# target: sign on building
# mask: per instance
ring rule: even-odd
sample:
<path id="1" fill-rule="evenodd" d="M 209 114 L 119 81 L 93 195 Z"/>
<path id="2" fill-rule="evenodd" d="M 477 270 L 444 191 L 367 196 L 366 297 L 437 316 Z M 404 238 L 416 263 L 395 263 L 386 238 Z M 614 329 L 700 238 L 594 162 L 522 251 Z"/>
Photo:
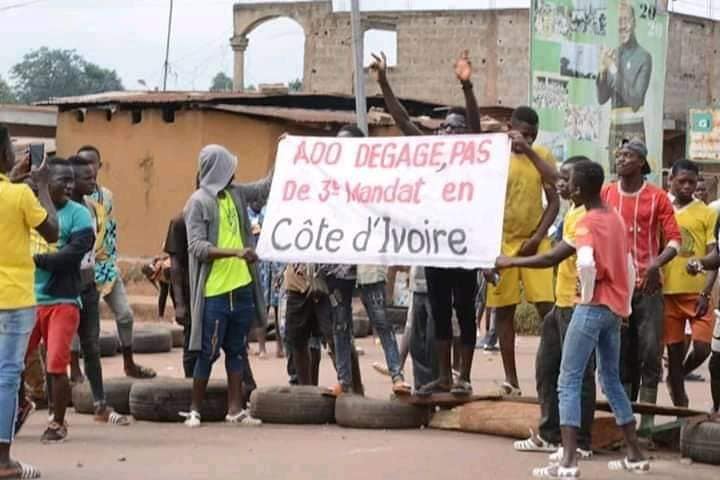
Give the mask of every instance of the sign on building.
<path id="1" fill-rule="evenodd" d="M 715 108 L 695 109 L 689 109 L 687 144 L 687 157 L 693 161 L 720 162 L 720 107 Z"/>
<path id="2" fill-rule="evenodd" d="M 653 180 L 658 180 L 662 161 L 663 133 L 663 108 L 668 28 L 666 1 L 620 0 L 533 0 L 531 11 L 531 103 L 540 115 L 540 142 L 550 147 L 559 160 L 576 155 L 584 155 L 603 164 L 609 173 L 615 173 L 614 153 L 623 140 L 638 137 L 647 143 Z"/>
<path id="3" fill-rule="evenodd" d="M 504 206 L 510 154 L 510 141 L 506 134 L 447 136 L 343 138 L 286 136 L 279 143 L 272 186 L 262 231 L 258 244 L 258 253 L 262 259 L 288 263 L 318 263 L 412 265 L 446 267 L 492 267 L 500 252 Z"/>

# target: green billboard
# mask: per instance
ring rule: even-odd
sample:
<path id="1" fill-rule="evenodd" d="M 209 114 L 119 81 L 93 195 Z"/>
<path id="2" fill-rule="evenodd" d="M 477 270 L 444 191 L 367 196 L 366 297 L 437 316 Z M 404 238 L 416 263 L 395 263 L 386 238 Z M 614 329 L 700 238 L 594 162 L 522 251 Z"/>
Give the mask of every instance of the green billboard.
<path id="1" fill-rule="evenodd" d="M 609 173 L 615 173 L 615 151 L 624 140 L 636 137 L 646 141 L 653 180 L 660 179 L 663 141 L 663 108 L 668 24 L 667 1 L 616 0 L 533 0 L 531 10 L 531 57 L 530 100 L 540 117 L 539 142 L 551 148 L 559 160 L 576 155 L 584 155 L 603 164 Z"/>

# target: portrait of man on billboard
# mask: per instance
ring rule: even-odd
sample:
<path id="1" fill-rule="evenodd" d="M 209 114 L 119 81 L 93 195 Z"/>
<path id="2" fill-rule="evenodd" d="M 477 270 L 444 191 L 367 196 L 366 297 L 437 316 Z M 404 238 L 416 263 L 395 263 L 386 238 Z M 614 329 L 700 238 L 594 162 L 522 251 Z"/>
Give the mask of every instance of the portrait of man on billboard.
<path id="1" fill-rule="evenodd" d="M 645 132 L 643 110 L 652 72 L 652 58 L 649 52 L 638 43 L 635 32 L 636 28 L 636 16 L 634 8 L 629 0 L 622 0 L 618 7 L 618 23 L 619 47 L 610 49 L 605 48 L 601 51 L 600 66 L 596 82 L 598 101 L 602 106 L 611 100 L 611 113 L 609 143 L 610 172 L 614 172 L 614 150 L 621 144 L 623 139 L 637 137 L 645 141 Z"/>

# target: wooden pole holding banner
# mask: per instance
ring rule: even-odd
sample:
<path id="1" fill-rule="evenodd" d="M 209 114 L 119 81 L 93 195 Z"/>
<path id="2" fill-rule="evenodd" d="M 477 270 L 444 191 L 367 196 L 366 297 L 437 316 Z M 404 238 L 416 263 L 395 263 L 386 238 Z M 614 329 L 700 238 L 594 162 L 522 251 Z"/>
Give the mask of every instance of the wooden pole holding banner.
<path id="1" fill-rule="evenodd" d="M 361 26 L 359 4 L 359 0 L 351 0 L 352 47 L 354 60 L 354 88 L 357 124 L 360 129 L 368 136 L 368 124 L 363 61 L 364 52 L 363 49 L 363 32 Z"/>

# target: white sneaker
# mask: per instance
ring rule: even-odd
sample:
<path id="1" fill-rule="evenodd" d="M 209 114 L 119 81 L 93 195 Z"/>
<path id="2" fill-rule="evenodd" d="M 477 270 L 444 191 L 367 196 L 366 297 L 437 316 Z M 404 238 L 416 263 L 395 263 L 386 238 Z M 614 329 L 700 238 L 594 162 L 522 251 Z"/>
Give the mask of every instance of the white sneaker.
<path id="1" fill-rule="evenodd" d="M 225 418 L 226 423 L 239 425 L 244 426 L 257 426 L 262 425 L 262 421 L 251 416 L 251 415 L 248 409 L 245 409 L 234 415 L 227 414 Z"/>
<path id="2" fill-rule="evenodd" d="M 559 447 L 557 451 L 548 456 L 551 463 L 560 463 L 563 457 L 564 453 L 563 447 Z M 577 447 L 577 455 L 579 460 L 590 460 L 593 456 L 593 450 L 585 450 Z"/>
<path id="3" fill-rule="evenodd" d="M 184 424 L 191 428 L 196 428 L 201 426 L 201 417 L 199 412 L 193 410 L 189 412 L 179 412 L 180 416 L 185 418 Z"/>

